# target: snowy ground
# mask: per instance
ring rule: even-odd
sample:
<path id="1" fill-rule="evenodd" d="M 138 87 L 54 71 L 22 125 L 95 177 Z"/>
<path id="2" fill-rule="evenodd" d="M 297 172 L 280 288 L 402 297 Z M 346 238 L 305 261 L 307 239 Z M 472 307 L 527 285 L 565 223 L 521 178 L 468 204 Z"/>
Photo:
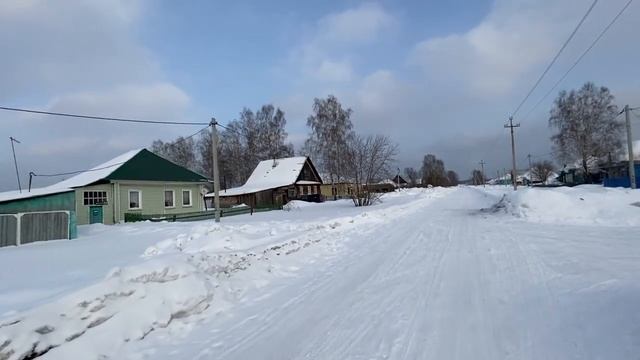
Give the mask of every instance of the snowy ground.
<path id="1" fill-rule="evenodd" d="M 144 224 L 84 228 L 79 240 L 36 244 L 18 248 L 0 249 L 0 262 L 6 270 L 0 276 L 0 359 L 18 359 L 41 352 L 41 359 L 565 359 L 631 359 L 640 355 L 640 210 L 640 192 L 587 186 L 570 189 L 524 189 L 514 193 L 505 187 L 433 189 L 386 195 L 383 204 L 358 210 L 345 201 L 306 206 L 291 206 L 291 210 L 227 218 L 220 227 L 209 222 L 166 224 Z"/>

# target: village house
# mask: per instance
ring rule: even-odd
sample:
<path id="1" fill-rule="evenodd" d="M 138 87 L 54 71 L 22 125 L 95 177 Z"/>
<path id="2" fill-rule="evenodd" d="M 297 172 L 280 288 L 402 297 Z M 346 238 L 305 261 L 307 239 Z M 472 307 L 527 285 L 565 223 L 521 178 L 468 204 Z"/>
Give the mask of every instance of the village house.
<path id="1" fill-rule="evenodd" d="M 322 180 L 316 169 L 308 157 L 289 157 L 291 158 L 273 159 L 261 161 L 256 167 L 244 185 L 238 187 L 220 191 L 221 208 L 244 204 L 253 208 L 270 207 L 280 207 L 292 200 L 300 200 L 316 202 L 324 201 L 321 192 Z M 214 193 L 210 193 L 205 196 L 207 208 L 213 208 Z"/>
<path id="2" fill-rule="evenodd" d="M 321 188 L 321 194 L 325 199 L 330 200 L 335 200 L 342 199 L 351 198 L 354 192 L 355 186 L 353 183 L 345 181 L 339 181 L 341 182 L 327 183 L 323 183 L 320 188 Z"/>
<path id="3" fill-rule="evenodd" d="M 390 181 L 392 181 L 396 188 L 404 188 L 408 187 L 408 182 L 403 178 L 399 175 L 397 175 Z"/>
<path id="4" fill-rule="evenodd" d="M 109 224 L 123 222 L 128 216 L 174 214 L 201 211 L 205 208 L 203 197 L 208 178 L 185 168 L 144 149 L 138 149 L 123 154 L 84 172 L 50 186 L 28 190 L 0 193 L 0 214 L 11 214 L 48 211 L 67 211 L 70 216 L 70 223 L 79 225 L 96 223 Z M 69 237 L 73 237 L 74 231 L 70 231 Z"/>

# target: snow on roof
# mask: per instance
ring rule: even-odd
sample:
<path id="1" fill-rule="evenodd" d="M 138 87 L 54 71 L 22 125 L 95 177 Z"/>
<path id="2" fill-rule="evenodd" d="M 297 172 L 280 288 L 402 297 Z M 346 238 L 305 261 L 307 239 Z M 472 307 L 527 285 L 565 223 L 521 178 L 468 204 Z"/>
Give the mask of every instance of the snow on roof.
<path id="1" fill-rule="evenodd" d="M 96 182 L 107 177 L 125 163 L 131 159 L 144 149 L 135 149 L 120 155 L 108 161 L 98 165 L 86 171 L 51 186 L 70 188 L 85 186 Z"/>
<path id="2" fill-rule="evenodd" d="M 23 199 L 72 191 L 74 187 L 82 187 L 96 182 L 107 177 L 116 170 L 123 164 L 128 161 L 144 149 L 135 149 L 120 155 L 108 161 L 98 165 L 86 171 L 80 173 L 70 178 L 46 187 L 30 189 L 32 191 L 24 190 L 22 192 L 16 191 L 0 192 L 0 202 L 14 200 Z"/>
<path id="3" fill-rule="evenodd" d="M 45 187 L 33 189 L 29 192 L 27 189 L 23 189 L 21 192 L 17 190 L 8 191 L 0 193 L 0 202 L 3 202 L 13 200 L 23 199 L 53 194 L 66 192 L 74 190 L 72 189 L 66 188 L 56 188 Z"/>
<path id="4" fill-rule="evenodd" d="M 230 196 L 248 194 L 270 189 L 291 185 L 295 183 L 308 157 L 300 156 L 302 157 L 294 157 L 278 159 L 273 159 L 261 161 L 256 167 L 249 178 L 243 186 L 235 188 L 220 191 L 220 196 Z M 209 194 L 205 196 L 211 197 L 214 194 Z"/>

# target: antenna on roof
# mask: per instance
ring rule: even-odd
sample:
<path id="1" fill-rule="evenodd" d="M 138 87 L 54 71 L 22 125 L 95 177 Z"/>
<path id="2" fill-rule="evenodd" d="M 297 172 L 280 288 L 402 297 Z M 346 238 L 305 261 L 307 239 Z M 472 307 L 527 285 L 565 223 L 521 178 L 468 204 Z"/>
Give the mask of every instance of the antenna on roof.
<path id="1" fill-rule="evenodd" d="M 12 137 L 9 137 L 12 149 L 15 167 L 16 174 L 19 191 L 21 194 L 22 189 L 21 188 L 20 178 L 18 168 L 18 164 L 16 158 L 15 152 L 14 143 L 16 143 L 20 144 L 21 142 L 16 139 Z"/>

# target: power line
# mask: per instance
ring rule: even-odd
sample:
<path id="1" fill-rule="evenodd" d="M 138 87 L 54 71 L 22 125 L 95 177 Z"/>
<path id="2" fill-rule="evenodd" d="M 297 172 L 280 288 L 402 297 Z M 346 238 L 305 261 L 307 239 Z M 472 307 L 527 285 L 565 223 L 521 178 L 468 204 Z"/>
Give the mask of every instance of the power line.
<path id="1" fill-rule="evenodd" d="M 599 0 L 594 0 L 593 2 L 581 19 L 570 35 L 559 50 L 543 72 L 539 77 L 522 101 L 520 103 L 512 114 L 512 116 L 516 116 L 516 115 L 524 104 L 528 99 L 557 60 L 561 54 L 575 35 L 584 22 L 595 6 Z"/>
<path id="2" fill-rule="evenodd" d="M 619 18 L 632 2 L 634 0 L 629 0 L 624 6 L 611 21 L 601 32 L 594 40 L 590 45 L 577 59 L 572 65 L 563 75 L 552 87 L 533 107 L 530 111 L 526 114 L 525 119 L 529 117 L 533 112 L 557 87 L 580 62 L 587 54 L 600 40 L 611 27 Z"/>
<path id="3" fill-rule="evenodd" d="M 80 170 L 61 173 L 49 174 L 37 174 L 33 172 L 30 172 L 29 175 L 35 177 L 55 177 L 60 176 L 73 175 L 81 173 L 102 170 L 123 164 L 125 162 L 115 163 L 110 165 L 98 168 L 94 168 L 85 170 Z M 177 140 L 171 143 L 167 143 L 166 145 L 172 147 L 183 141 L 185 141 L 197 135 L 205 130 L 206 130 L 210 127 L 208 125 L 197 132 L 190 135 L 186 137 L 177 139 Z"/>
<path id="4" fill-rule="evenodd" d="M 135 123 L 153 124 L 170 125 L 208 125 L 208 123 L 200 122 L 182 122 L 170 121 L 148 120 L 134 119 L 124 118 L 108 117 L 85 115 L 66 113 L 44 111 L 29 109 L 0 106 L 0 110 L 19 112 L 48 115 L 88 119 L 106 121 L 124 122 Z"/>
<path id="5" fill-rule="evenodd" d="M 233 129 L 228 126 L 227 126 L 217 123 L 216 125 L 221 127 L 227 131 L 240 135 L 241 135 L 237 130 Z"/>
<path id="6" fill-rule="evenodd" d="M 94 168 L 85 170 L 72 171 L 63 173 L 49 174 L 37 174 L 33 172 L 29 172 L 30 176 L 37 177 L 53 177 L 69 175 L 73 175 L 86 172 L 97 171 L 109 168 L 123 164 L 125 162 L 118 162 L 120 163 L 115 163 L 110 165 L 98 168 Z"/>
<path id="7" fill-rule="evenodd" d="M 165 145 L 172 147 L 173 147 L 180 143 L 181 142 L 188 140 L 201 133 L 209 128 L 211 126 L 207 126 L 190 135 L 186 137 L 180 138 L 178 138 L 174 141 L 169 143 L 165 143 Z"/>

